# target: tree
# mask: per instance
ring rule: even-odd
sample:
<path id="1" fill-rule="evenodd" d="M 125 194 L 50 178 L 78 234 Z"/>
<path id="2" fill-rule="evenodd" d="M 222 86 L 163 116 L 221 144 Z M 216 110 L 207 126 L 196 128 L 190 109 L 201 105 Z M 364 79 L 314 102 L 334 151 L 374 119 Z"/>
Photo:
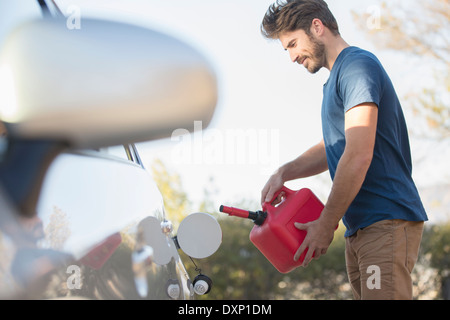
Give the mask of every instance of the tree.
<path id="1" fill-rule="evenodd" d="M 354 20 L 378 48 L 409 54 L 419 59 L 421 65 L 430 66 L 432 77 L 424 87 L 407 93 L 406 98 L 418 116 L 427 119 L 428 124 L 440 138 L 450 137 L 450 80 L 448 76 L 450 72 L 450 0 L 414 1 L 397 1 L 383 1 L 373 10 L 363 13 L 353 12 Z"/>
<path id="2" fill-rule="evenodd" d="M 45 229 L 45 238 L 43 241 L 43 246 L 57 250 L 62 250 L 65 243 L 71 234 L 70 225 L 67 214 L 57 207 L 55 205 L 53 208 L 53 212 L 50 216 L 49 222 Z"/>
<path id="3" fill-rule="evenodd" d="M 167 212 L 167 215 L 172 223 L 175 231 L 177 229 L 179 224 L 190 212 L 190 208 L 191 204 L 188 199 L 187 195 L 183 188 L 180 176 L 175 173 L 170 173 L 167 168 L 161 160 L 155 160 L 151 165 L 153 177 L 160 191 L 164 196 L 164 207 Z"/>
<path id="4" fill-rule="evenodd" d="M 450 298 L 450 222 L 439 225 L 434 225 L 424 230 L 422 245 L 422 256 L 427 257 L 431 267 L 437 269 L 437 275 L 441 284 L 441 298 L 449 300 Z"/>

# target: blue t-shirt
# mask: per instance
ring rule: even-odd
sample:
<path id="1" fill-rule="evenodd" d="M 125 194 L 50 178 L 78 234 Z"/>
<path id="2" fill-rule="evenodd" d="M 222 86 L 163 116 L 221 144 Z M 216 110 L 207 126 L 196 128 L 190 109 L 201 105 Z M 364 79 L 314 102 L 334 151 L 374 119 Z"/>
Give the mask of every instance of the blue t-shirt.
<path id="1" fill-rule="evenodd" d="M 407 128 L 401 106 L 392 83 L 380 62 L 373 54 L 356 47 L 348 47 L 342 51 L 335 62 L 327 82 L 325 82 L 322 109 L 322 127 L 330 175 L 333 180 L 337 166 L 345 147 L 345 113 L 352 108 L 363 103 L 375 103 L 378 107 L 378 120 L 373 159 L 361 189 L 343 217 L 343 222 L 347 229 L 345 235 L 347 237 L 355 233 L 358 229 L 366 227 L 378 221 L 393 219 L 401 219 L 411 221 L 427 221 L 427 216 L 412 177 L 412 165 Z"/>

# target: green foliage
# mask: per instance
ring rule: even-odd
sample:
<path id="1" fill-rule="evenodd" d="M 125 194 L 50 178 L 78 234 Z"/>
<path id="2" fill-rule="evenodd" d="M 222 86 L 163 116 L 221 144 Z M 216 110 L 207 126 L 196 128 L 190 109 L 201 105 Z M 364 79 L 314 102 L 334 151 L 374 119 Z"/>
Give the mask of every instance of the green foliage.
<path id="1" fill-rule="evenodd" d="M 175 230 L 177 229 L 179 224 L 190 212 L 190 203 L 184 190 L 182 185 L 180 176 L 175 173 L 170 173 L 164 164 L 161 160 L 155 160 L 151 166 L 153 177 L 160 191 L 163 195 L 164 201 L 164 207 L 167 215 L 173 224 Z"/>
<path id="2" fill-rule="evenodd" d="M 436 268 L 441 276 L 446 277 L 450 276 L 450 222 L 443 224 L 438 224 L 427 227 L 424 231 L 422 245 L 422 251 L 424 255 L 428 255 L 430 258 L 430 263 L 431 267 Z"/>
<path id="3" fill-rule="evenodd" d="M 450 90 L 450 81 L 448 76 L 450 69 L 450 45 L 448 31 L 450 24 L 450 1 L 444 0 L 419 1 L 415 2 L 403 1 L 380 1 L 377 7 L 380 11 L 376 14 L 365 12 L 352 12 L 354 20 L 361 30 L 365 31 L 365 35 L 379 48 L 405 53 L 407 58 L 415 57 L 421 59 L 421 64 L 426 65 L 433 70 L 434 79 L 429 79 L 427 88 L 415 87 L 403 97 L 409 102 L 416 115 L 425 118 L 432 132 L 443 138 L 450 136 L 450 108 L 448 101 Z M 377 22 L 372 26 L 373 19 Z"/>
<path id="4" fill-rule="evenodd" d="M 427 290 L 432 291 L 433 299 L 439 298 L 442 299 L 450 299 L 449 285 L 450 283 L 450 221 L 445 222 L 447 223 L 437 224 L 425 225 L 420 251 L 418 265 L 418 269 L 422 271 L 419 277 L 418 286 L 420 291 L 420 282 L 422 282 L 424 287 L 427 285 L 434 284 L 433 290 Z M 426 273 L 430 273 L 431 270 L 432 277 L 427 278 Z M 424 277 L 424 281 L 420 281 L 420 276 Z"/>

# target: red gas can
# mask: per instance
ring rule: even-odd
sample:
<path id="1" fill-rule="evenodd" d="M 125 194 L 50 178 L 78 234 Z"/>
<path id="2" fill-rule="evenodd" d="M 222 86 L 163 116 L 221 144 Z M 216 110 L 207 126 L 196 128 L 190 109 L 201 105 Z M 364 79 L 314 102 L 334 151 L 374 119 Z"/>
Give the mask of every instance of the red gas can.
<path id="1" fill-rule="evenodd" d="M 306 188 L 296 191 L 283 187 L 276 196 L 283 190 L 285 194 L 285 199 L 277 206 L 272 206 L 269 202 L 263 205 L 263 211 L 253 212 L 229 207 L 221 206 L 220 211 L 231 215 L 254 220 L 255 224 L 250 233 L 250 239 L 253 243 L 273 265 L 280 273 L 287 273 L 293 270 L 302 264 L 307 251 L 306 249 L 297 261 L 293 260 L 294 255 L 306 236 L 306 231 L 296 229 L 294 222 L 305 223 L 318 219 L 324 207 L 321 201 L 315 196 L 311 190 Z"/>

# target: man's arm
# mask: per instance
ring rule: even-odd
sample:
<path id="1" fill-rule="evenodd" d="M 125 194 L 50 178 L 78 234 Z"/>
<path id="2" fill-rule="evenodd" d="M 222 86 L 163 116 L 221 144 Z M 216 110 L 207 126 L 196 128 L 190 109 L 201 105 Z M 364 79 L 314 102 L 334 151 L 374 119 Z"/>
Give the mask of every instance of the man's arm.
<path id="1" fill-rule="evenodd" d="M 375 140 L 378 117 L 378 109 L 376 105 L 372 103 L 360 105 L 349 110 L 345 116 L 345 126 L 346 146 L 343 154 L 338 164 L 331 191 L 327 203 L 318 220 L 305 224 L 296 224 L 296 227 L 301 230 L 307 230 L 307 236 L 295 255 L 294 260 L 298 259 L 306 248 L 309 248 L 304 260 L 303 266 L 306 266 L 311 260 L 314 252 L 317 259 L 320 255 L 325 254 L 333 238 L 335 228 L 360 190 L 372 160 Z"/>
<path id="2" fill-rule="evenodd" d="M 324 142 L 322 141 L 309 149 L 293 161 L 287 163 L 278 169 L 270 178 L 263 189 L 261 195 L 261 204 L 271 201 L 275 193 L 280 190 L 283 185 L 287 181 L 308 177 L 321 173 L 329 169 L 327 162 Z"/>

